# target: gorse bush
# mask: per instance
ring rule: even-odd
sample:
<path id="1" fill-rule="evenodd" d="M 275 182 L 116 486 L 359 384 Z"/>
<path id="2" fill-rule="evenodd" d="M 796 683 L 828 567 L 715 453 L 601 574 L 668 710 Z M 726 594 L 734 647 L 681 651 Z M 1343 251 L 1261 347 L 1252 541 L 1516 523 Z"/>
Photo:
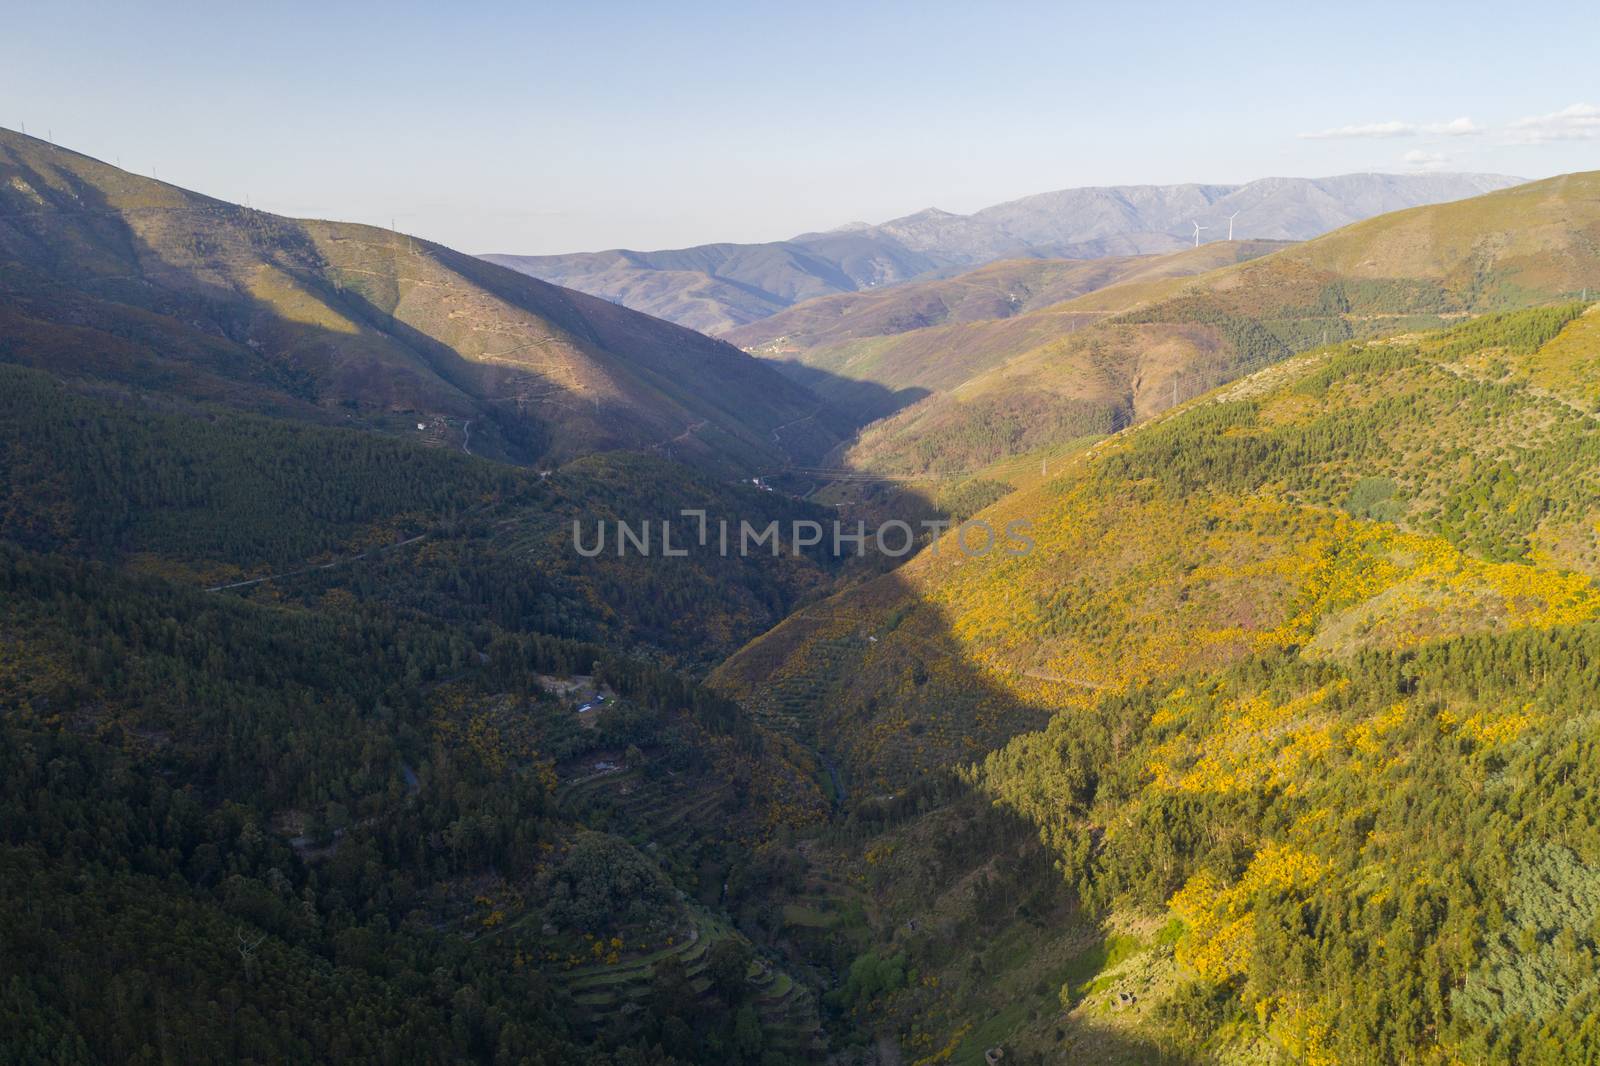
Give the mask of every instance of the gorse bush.
<path id="1" fill-rule="evenodd" d="M 1428 354 L 1438 358 L 1451 359 L 1496 348 L 1508 356 L 1528 356 L 1551 340 L 1587 309 L 1587 304 L 1575 302 L 1550 307 L 1485 315 L 1444 331 L 1429 339 L 1423 347 Z"/>

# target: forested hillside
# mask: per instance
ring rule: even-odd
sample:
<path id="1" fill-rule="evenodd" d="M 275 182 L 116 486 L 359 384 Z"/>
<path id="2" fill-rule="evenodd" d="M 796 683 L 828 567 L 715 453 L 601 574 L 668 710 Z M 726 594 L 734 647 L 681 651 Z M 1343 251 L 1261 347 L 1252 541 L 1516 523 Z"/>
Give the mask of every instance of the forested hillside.
<path id="1" fill-rule="evenodd" d="M 368 430 L 326 427 L 122 389 L 85 391 L 14 365 L 0 377 L 0 861 L 9 891 L 0 912 L 0 946 L 10 961 L 0 1009 L 0 1060 L 22 1063 L 229 1061 L 806 1062 L 823 1041 L 814 985 L 795 981 L 754 923 L 734 923 L 729 910 L 763 893 L 774 840 L 827 817 L 821 770 L 807 751 L 759 727 L 693 676 L 835 580 L 838 564 L 816 550 L 772 556 L 577 557 L 572 522 L 656 522 L 686 507 L 757 522 L 820 517 L 819 509 L 647 455 L 605 453 L 539 473 Z"/>
<path id="2" fill-rule="evenodd" d="M 5 369 L 4 463 L 1 860 L 19 889 L 0 912 L 0 935 L 23 975 L 6 986 L 6 1056 L 22 1063 L 337 1054 L 355 1061 L 805 1061 L 888 1034 L 906 1050 L 965 1063 L 1000 1044 L 1024 1061 L 1071 1053 L 1113 1061 L 1361 1061 L 1558 1062 L 1586 1053 L 1591 1037 L 1566 1006 L 1594 993 L 1594 909 L 1583 731 L 1600 617 L 1594 314 L 1574 303 L 1475 318 L 1446 331 L 1331 345 L 1283 362 L 1102 444 L 1003 498 L 977 492 L 971 504 L 992 526 L 1031 521 L 1031 554 L 925 552 L 901 570 L 824 599 L 840 569 L 826 556 L 584 560 L 568 551 L 571 517 L 646 517 L 692 505 L 726 517 L 823 517 L 815 506 L 706 478 L 649 456 L 597 455 L 545 475 L 379 434 L 75 390 L 35 370 Z M 703 688 L 691 676 L 755 635 Z"/>
<path id="3" fill-rule="evenodd" d="M 196 7 L 50 0 L 0 14 L 0 208 L 0 1066 L 1600 1066 L 1600 171 L 1589 23 L 1558 3 L 1495 11 L 1179 5 L 457 4 Z"/>
<path id="4" fill-rule="evenodd" d="M 816 361 L 781 372 L 736 348 L 385 230 L 264 215 L 155 183 L 25 137 L 0 132 L 0 959 L 0 1062 L 26 1064 L 328 1061 L 623 1066 L 1049 1063 L 1535 1065 L 1600 1056 L 1600 838 L 1592 738 L 1600 644 L 1600 323 L 1594 174 L 1385 217 L 1288 249 L 1231 241 L 1149 261 L 1020 264 L 792 312 Z M 908 562 L 802 542 L 793 522 L 980 522 L 912 537 Z M 756 550 L 715 550 L 722 525 L 781 530 Z M 903 401 L 907 389 L 932 393 L 844 444 L 857 418 Z"/>
<path id="5" fill-rule="evenodd" d="M 778 741 L 764 737 L 704 690 L 587 645 L 402 619 L 372 607 L 267 607 L 5 548 L 0 556 L 0 626 L 8 635 L 1 664 L 0 864 L 8 871 L 0 934 L 11 962 L 0 1042 L 7 1063 L 324 1058 L 369 1062 L 566 1061 L 604 1032 L 618 1062 L 668 1061 L 664 1047 L 695 1059 L 686 1024 L 730 1061 L 759 1056 L 766 1024 L 753 1005 L 761 988 L 746 982 L 749 942 L 707 921 L 654 862 L 602 826 L 624 824 L 583 802 L 562 802 L 563 782 L 600 755 L 626 748 L 637 773 L 702 781 L 675 883 L 692 889 L 707 863 L 730 862 L 817 793 Z M 567 975 L 613 966 L 686 938 L 710 952 L 708 980 L 682 970 L 660 980 L 633 1016 L 587 1018 Z M 538 678 L 599 669 L 618 703 L 590 730 Z M 724 808 L 725 784 L 737 778 L 743 802 Z"/>
<path id="6" fill-rule="evenodd" d="M 616 453 L 586 458 L 544 475 L 354 429 L 324 428 L 215 410 L 197 416 L 163 411 L 135 401 L 85 397 L 34 371 L 0 367 L 0 457 L 8 474 L 0 500 L 0 536 L 35 551 L 71 553 L 128 565 L 203 587 L 240 586 L 230 594 L 272 598 L 299 597 L 310 606 L 337 588 L 435 616 L 591 640 L 619 639 L 698 666 L 721 656 L 781 619 L 794 604 L 824 588 L 840 566 L 821 546 L 757 558 L 703 551 L 679 560 L 612 551 L 590 560 L 573 551 L 574 522 L 591 542 L 599 524 L 624 521 L 638 531 L 691 507 L 707 511 L 707 521 L 766 523 L 821 518 L 824 511 L 774 493 L 722 483 L 660 458 Z M 694 625 L 682 623 L 692 605 Z"/>
<path id="7" fill-rule="evenodd" d="M 1581 1005 L 1600 987 L 1593 883 L 1600 860 L 1586 780 L 1595 770 L 1586 735 L 1600 630 L 1597 452 L 1594 313 L 1576 304 L 1478 318 L 1448 331 L 1328 346 L 1261 372 L 1088 451 L 1066 470 L 981 512 L 992 526 L 1029 519 L 1037 545 L 1026 555 L 925 553 L 898 573 L 802 610 L 716 671 L 714 685 L 839 758 L 856 789 L 915 797 L 941 765 L 1034 827 L 1086 911 L 1023 921 L 1034 948 L 947 961 L 915 924 L 941 921 L 951 903 L 903 888 L 897 930 L 872 946 L 923 978 L 877 1000 L 882 1022 L 954 1044 L 960 1062 L 986 1042 L 1129 1061 L 1183 1061 L 1545 1063 L 1581 1061 L 1595 1050 Z M 957 809 L 924 801 L 838 850 L 830 861 L 888 886 L 912 880 L 938 838 L 917 827 Z M 1063 1010 L 1009 1011 L 997 986 Z M 979 892 L 963 913 L 996 915 Z"/>

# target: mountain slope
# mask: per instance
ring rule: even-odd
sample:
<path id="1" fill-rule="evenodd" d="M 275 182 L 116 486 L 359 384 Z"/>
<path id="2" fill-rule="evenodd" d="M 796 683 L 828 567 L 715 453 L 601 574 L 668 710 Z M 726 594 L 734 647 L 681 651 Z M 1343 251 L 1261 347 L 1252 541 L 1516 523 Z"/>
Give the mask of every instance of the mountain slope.
<path id="1" fill-rule="evenodd" d="M 730 485 L 660 457 L 615 453 L 576 460 L 550 472 L 534 472 L 393 436 L 223 411 L 170 411 L 78 393 L 40 372 L 0 364 L 0 539 L 36 552 L 91 557 L 239 596 L 319 598 L 353 590 L 393 608 L 461 623 L 476 622 L 651 651 L 659 660 L 700 669 L 771 626 L 796 602 L 825 587 L 835 568 L 819 550 L 778 558 L 704 553 L 666 565 L 637 553 L 581 559 L 573 550 L 574 522 L 592 539 L 598 524 L 624 520 L 637 530 L 688 507 L 706 511 L 709 521 L 788 522 L 825 517 L 821 509 L 745 485 Z"/>
<path id="2" fill-rule="evenodd" d="M 1479 318 L 1444 332 L 1331 347 L 1291 359 L 1114 438 L 979 515 L 993 527 L 1031 521 L 1031 552 L 963 555 L 953 534 L 896 573 L 803 610 L 721 667 L 712 680 L 774 722 L 811 732 L 863 792 L 913 797 L 941 764 L 1034 824 L 1084 901 L 1116 912 L 1139 964 L 1078 984 L 1039 998 L 1043 1022 L 1019 1009 L 985 1039 L 1044 1054 L 1067 1028 L 1111 1027 L 1208 1060 L 1226 1052 L 1270 1062 L 1453 1061 L 1472 1064 L 1578 1061 L 1594 1051 L 1595 1034 L 1571 1023 L 1570 1003 L 1600 994 L 1593 925 L 1600 914 L 1600 842 L 1571 828 L 1594 818 L 1593 669 L 1600 650 L 1600 480 L 1593 362 L 1597 312 L 1566 304 Z M 942 1036 L 985 1019 L 962 1006 L 1004 975 L 999 955 L 945 961 L 900 925 L 873 950 L 936 966 L 949 997 L 896 1004 Z M 893 850 L 883 838 L 862 845 L 868 862 Z M 913 871 L 933 853 L 922 849 L 902 860 Z"/>
<path id="3" fill-rule="evenodd" d="M 431 244 L 363 225 L 286 219 L 232 205 L 128 173 L 26 136 L 0 130 L 0 313 L 6 325 L 0 356 L 60 373 L 323 421 L 357 421 L 434 436 L 486 455 L 547 464 L 607 448 L 656 449 L 725 469 L 746 470 L 826 447 L 832 440 L 812 395 L 726 344 Z M 774 428 L 804 421 L 775 443 Z"/>
<path id="4" fill-rule="evenodd" d="M 946 264 L 945 260 L 912 252 L 892 241 L 847 232 L 802 240 L 752 245 L 718 244 L 679 250 L 644 252 L 627 250 L 544 256 L 489 254 L 482 258 L 538 278 L 575 288 L 704 332 L 715 333 L 762 318 L 792 304 L 826 294 L 862 290 L 903 282 Z"/>
<path id="5" fill-rule="evenodd" d="M 819 1034 L 813 993 L 772 963 L 751 968 L 752 946 L 698 883 L 777 829 L 821 818 L 826 810 L 810 758 L 663 663 L 694 667 L 766 627 L 824 576 L 810 557 L 578 558 L 572 545 L 574 522 L 655 520 L 684 506 L 759 522 L 817 515 L 817 509 L 649 455 L 593 455 L 544 474 L 373 430 L 318 425 L 59 379 L 38 370 L 0 364 L 0 870 L 15 891 L 0 906 L 0 944 L 18 968 L 1 995 L 0 1062 L 136 1062 L 153 1032 L 182 1059 L 413 1063 L 566 1060 L 611 1064 L 616 1043 L 662 1044 L 680 1061 L 728 1061 L 736 1019 L 780 1063 L 810 1062 Z"/>
<path id="6" fill-rule="evenodd" d="M 887 336 L 940 325 L 1013 317 L 1129 280 L 1191 275 L 1280 249 L 1281 241 L 1214 242 L 1165 255 L 1115 256 L 1096 259 L 1024 259 L 999 261 L 947 278 L 907 283 L 880 291 L 840 294 L 799 303 L 766 319 L 725 333 L 722 339 L 762 354 L 783 356 L 872 337 Z"/>
<path id="7" fill-rule="evenodd" d="M 564 1058 L 606 1064 L 638 1061 L 604 1054 L 617 1038 L 667 1044 L 685 1061 L 725 1061 L 741 1007 L 770 1046 L 799 1045 L 783 1062 L 804 1062 L 817 1025 L 809 994 L 776 969 L 750 973 L 750 943 L 688 894 L 700 865 L 738 851 L 737 836 L 762 833 L 761 809 L 793 812 L 816 788 L 787 758 L 788 746 L 752 731 L 726 703 L 652 666 L 587 645 L 410 617 L 334 596 L 312 605 L 252 602 L 0 545 L 0 835 L 0 868 L 15 891 L 0 903 L 0 941 L 18 968 L 7 980 L 0 1055 L 6 1062 L 92 1063 L 137 1061 L 153 1032 L 186 1059 L 422 1063 Z M 629 781 L 655 805 L 619 811 L 593 768 L 628 751 Z M 607 708 L 583 721 L 567 691 L 597 691 L 592 669 L 604 670 Z M 594 824 L 671 844 L 659 860 Z M 238 1004 L 233 1013 L 208 1010 L 213 995 Z M 661 1024 L 694 1025 L 694 1039 Z M 770 791 L 784 777 L 796 794 Z"/>
<path id="8" fill-rule="evenodd" d="M 858 224 L 769 244 L 723 244 L 656 252 L 624 250 L 544 256 L 486 255 L 489 260 L 701 330 L 718 333 L 750 323 L 805 299 L 895 285 L 935 271 L 943 273 L 1008 257 L 1095 258 L 1174 252 L 1192 245 L 1192 222 L 1210 227 L 1210 239 L 1228 234 L 1228 215 L 1237 214 L 1234 231 L 1239 238 L 1300 241 L 1363 218 L 1416 205 L 1458 199 L 1515 184 L 1519 179 L 1475 174 L 1408 175 L 1357 174 L 1323 179 L 1270 178 L 1239 185 L 1118 186 L 1070 189 L 1027 197 L 965 215 L 930 209 L 877 225 Z"/>
<path id="9" fill-rule="evenodd" d="M 790 375 L 863 421 L 889 414 L 906 398 L 953 388 L 989 367 L 1097 320 L 1095 315 L 1076 315 L 1070 300 L 1093 291 L 1115 287 L 1118 292 L 1140 292 L 1134 284 L 1195 274 L 1263 255 L 1283 246 L 1267 241 L 1221 241 L 1169 254 L 1082 260 L 1011 260 L 989 265 L 949 279 L 905 284 L 882 292 L 846 294 L 809 301 L 727 334 L 724 338 L 760 356 L 780 360 Z"/>
<path id="10" fill-rule="evenodd" d="M 865 469 L 904 471 L 965 469 L 1022 450 L 1147 417 L 1257 366 L 1328 341 L 1430 328 L 1464 315 L 1577 297 L 1588 287 L 1600 292 L 1600 173 L 1585 173 L 1531 183 L 1455 203 L 1420 207 L 1375 218 L 1261 258 L 1189 278 L 1129 280 L 1007 322 L 1004 329 L 1017 339 L 990 368 L 867 429 L 849 452 L 850 464 Z M 961 360 L 973 349 L 960 332 L 928 332 L 934 347 L 917 352 L 917 361 L 938 365 L 948 351 Z M 1060 426 L 1041 423 L 1040 411 L 1078 405 L 1083 414 Z M 916 344 L 919 334 L 907 334 L 897 345 Z"/>
<path id="11" fill-rule="evenodd" d="M 757 680 L 810 669 L 807 649 L 830 634 L 875 633 L 875 642 L 847 641 L 845 660 L 829 669 L 834 696 L 818 693 L 815 709 L 865 763 L 880 749 L 860 739 L 875 716 L 913 717 L 953 691 L 963 678 L 927 678 L 911 701 L 879 702 L 874 713 L 859 717 L 865 693 L 918 660 L 936 671 L 944 664 L 970 663 L 986 682 L 1027 702 L 1042 694 L 1074 705 L 1166 673 L 1226 661 L 1266 644 L 1348 650 L 1422 625 L 1421 633 L 1479 627 L 1494 616 L 1545 617 L 1540 602 L 1565 603 L 1560 581 L 1539 590 L 1540 566 L 1600 577 L 1590 497 L 1600 489 L 1584 458 L 1600 446 L 1600 428 L 1591 415 L 1600 387 L 1570 372 L 1587 364 L 1599 317 L 1564 305 L 1474 320 L 1447 332 L 1398 341 L 1331 346 L 1245 378 L 1206 399 L 1100 443 L 1043 481 L 1021 489 L 979 515 L 998 530 L 1014 518 L 1030 521 L 1039 546 L 1021 558 L 996 551 L 975 558 L 952 548 L 921 554 L 899 571 L 802 612 L 742 651 L 716 675 L 730 690 L 765 707 L 782 689 Z M 1387 580 L 1408 580 L 1420 562 L 1459 574 L 1481 614 L 1435 614 L 1427 596 L 1367 602 L 1384 590 L 1359 584 L 1355 600 L 1326 599 L 1325 581 L 1370 567 Z M 886 734 L 899 770 L 960 756 L 951 735 L 936 743 L 929 732 L 922 741 Z M 1376 517 L 1423 539 L 1411 545 L 1369 525 Z M 1365 626 L 1333 626 L 1334 614 L 1365 605 L 1342 618 Z"/>

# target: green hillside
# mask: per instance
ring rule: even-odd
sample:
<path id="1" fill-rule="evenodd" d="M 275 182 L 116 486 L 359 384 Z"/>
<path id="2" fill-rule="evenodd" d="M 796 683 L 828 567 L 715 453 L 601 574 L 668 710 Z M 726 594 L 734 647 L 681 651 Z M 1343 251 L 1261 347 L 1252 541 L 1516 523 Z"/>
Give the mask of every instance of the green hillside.
<path id="1" fill-rule="evenodd" d="M 819 550 L 773 558 L 703 553 L 669 562 L 632 553 L 585 560 L 572 550 L 574 521 L 592 542 L 597 524 L 624 521 L 637 530 L 688 507 L 706 510 L 709 521 L 765 523 L 822 518 L 823 511 L 776 494 L 725 484 L 663 459 L 618 453 L 589 457 L 544 475 L 389 436 L 213 410 L 198 416 L 80 395 L 39 372 L 0 365 L 0 465 L 8 474 L 0 493 L 0 537 L 35 551 L 86 556 L 161 574 L 196 587 L 236 586 L 229 594 L 318 603 L 336 590 L 452 620 L 649 647 L 691 668 L 713 661 L 775 623 L 796 603 L 827 588 L 840 568 Z M 691 625 L 682 618 L 689 604 L 696 608 Z"/>
<path id="2" fill-rule="evenodd" d="M 327 423 L 360 423 L 496 458 L 548 465 L 601 449 L 650 449 L 725 471 L 748 471 L 818 455 L 837 439 L 828 414 L 810 393 L 724 343 L 401 234 L 356 224 L 288 219 L 232 205 L 132 174 L 21 134 L 0 129 L 0 357 L 78 380 L 104 382 Z"/>
<path id="3" fill-rule="evenodd" d="M 825 1042 L 813 983 L 796 981 L 773 951 L 730 920 L 719 886 L 735 871 L 758 893 L 754 855 L 777 836 L 827 817 L 818 767 L 809 753 L 765 730 L 688 677 L 829 584 L 837 568 L 821 556 L 578 559 L 570 549 L 572 521 L 653 519 L 689 507 L 756 520 L 817 516 L 817 509 L 645 455 L 605 453 L 542 474 L 367 430 L 332 428 L 145 394 L 83 392 L 36 370 L 0 365 L 0 860 L 12 891 L 0 911 L 0 944 L 15 966 L 4 985 L 0 1053 L 5 1062 L 206 1061 L 636 1061 L 629 1047 L 656 1048 L 654 1060 L 804 1063 Z"/>
<path id="4" fill-rule="evenodd" d="M 1198 1061 L 1347 1062 L 1391 1062 L 1573 1062 L 1594 1045 L 1567 1005 L 1600 989 L 1593 934 L 1600 845 L 1589 831 L 1587 724 L 1600 619 L 1598 385 L 1577 371 L 1593 358 L 1596 314 L 1572 303 L 1475 319 L 1444 332 L 1330 346 L 1262 371 L 1088 450 L 1066 469 L 981 513 L 992 526 L 1027 519 L 1037 546 L 1027 555 L 963 556 L 951 538 L 894 574 L 802 610 L 718 669 L 712 681 L 775 727 L 814 737 L 862 793 L 912 796 L 943 766 L 1034 826 L 1101 927 L 1068 918 L 1034 936 L 1132 938 L 1104 980 L 1059 990 L 1083 1049 L 1128 1042 Z M 902 928 L 879 945 L 960 984 L 948 999 L 909 991 L 883 1005 L 889 1019 L 940 1015 L 945 1035 L 999 1007 L 961 962 L 944 964 Z M 912 828 L 890 828 L 838 853 L 835 863 L 889 862 L 884 877 L 927 854 Z M 1002 1028 L 1013 1047 L 1051 1048 L 1062 1024 L 1019 1015 Z"/>
<path id="5" fill-rule="evenodd" d="M 157 1048 L 186 1060 L 430 1062 L 589 1055 L 642 1038 L 697 1055 L 684 1025 L 735 1062 L 746 1045 L 805 1052 L 818 1022 L 804 990 L 774 995 L 775 966 L 755 967 L 749 940 L 682 900 L 697 878 L 744 855 L 771 820 L 820 803 L 813 783 L 782 743 L 742 726 L 713 696 L 648 666 L 569 642 L 440 625 L 346 603 L 311 609 L 259 604 L 0 546 L 0 811 L 0 863 L 11 889 L 0 909 L 0 940 L 14 966 L 7 980 L 0 1054 L 7 1062 L 161 1061 Z M 628 825 L 593 803 L 563 794 L 589 763 L 626 759 L 635 774 L 675 781 L 677 792 L 658 812 L 681 826 L 670 871 L 619 834 Z M 702 965 L 657 974 L 634 1010 L 617 1014 L 580 991 L 578 977 L 643 968 L 662 942 L 698 942 Z M 612 704 L 589 726 L 540 680 L 589 671 L 600 666 Z M 228 1015 L 209 1007 L 221 997 L 237 1005 Z"/>
<path id="6" fill-rule="evenodd" d="M 1565 306 L 1484 319 L 1411 341 L 1333 346 L 1247 378 L 1219 394 L 1088 450 L 1049 479 L 1017 491 L 981 514 L 996 529 L 1015 519 L 1031 522 L 1038 548 L 1024 557 L 925 552 L 897 572 L 804 610 L 743 651 L 716 675 L 737 688 L 746 663 L 763 690 L 836 640 L 845 642 L 844 658 L 819 671 L 838 689 L 817 703 L 854 734 L 870 727 L 848 687 L 868 693 L 880 682 L 857 669 L 863 652 L 892 671 L 979 663 L 983 673 L 1024 694 L 1038 688 L 1080 705 L 1098 692 L 1189 665 L 1230 659 L 1264 641 L 1298 645 L 1354 641 L 1357 633 L 1411 632 L 1415 626 L 1466 624 L 1474 614 L 1440 613 L 1401 595 L 1365 607 L 1333 629 L 1308 582 L 1342 577 L 1323 556 L 1397 580 L 1433 580 L 1428 566 L 1456 566 L 1484 617 L 1506 617 L 1494 603 L 1543 568 L 1598 573 L 1585 463 L 1593 441 L 1595 395 L 1561 395 L 1527 381 L 1528 372 L 1591 331 L 1595 317 Z M 938 763 L 960 753 L 960 736 L 924 728 L 920 740 L 893 732 L 886 738 L 905 767 Z M 908 701 L 878 702 L 878 712 L 900 722 L 948 716 L 939 687 L 924 678 Z M 1515 599 L 1528 617 L 1541 617 L 1535 599 Z M 893 633 L 878 632 L 879 618 L 894 618 Z M 857 735 L 852 752 L 875 750 Z M 1363 553 L 1345 557 L 1348 537 Z"/>

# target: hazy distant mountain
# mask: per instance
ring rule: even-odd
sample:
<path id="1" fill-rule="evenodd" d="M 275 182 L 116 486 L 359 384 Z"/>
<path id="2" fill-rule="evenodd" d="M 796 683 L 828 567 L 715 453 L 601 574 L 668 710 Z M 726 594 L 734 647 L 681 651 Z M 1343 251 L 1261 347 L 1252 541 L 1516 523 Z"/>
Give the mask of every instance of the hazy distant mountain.
<path id="1" fill-rule="evenodd" d="M 1063 257 L 1085 257 L 1171 251 L 1193 244 L 1194 223 L 1204 226 L 1203 241 L 1228 236 L 1228 217 L 1234 215 L 1234 237 L 1302 241 L 1359 220 L 1404 208 L 1461 199 L 1518 184 L 1521 179 L 1492 175 L 1462 174 L 1405 175 L 1357 174 L 1322 179 L 1266 178 L 1243 185 L 1200 185 L 1089 187 L 1040 194 L 990 207 L 965 216 L 931 209 L 877 226 L 871 232 L 892 238 L 905 247 L 930 256 L 973 262 L 1026 252 Z"/>
<path id="2" fill-rule="evenodd" d="M 1205 228 L 1204 241 L 1227 236 L 1230 215 L 1237 239 L 1305 240 L 1369 217 L 1400 209 L 1467 198 L 1520 183 L 1520 178 L 1477 174 L 1355 174 L 1322 179 L 1268 178 L 1237 186 L 1200 184 L 1088 187 L 1038 194 L 962 215 L 932 208 L 878 225 L 852 223 L 834 230 L 766 244 L 720 244 L 653 252 L 622 250 L 547 256 L 485 255 L 490 261 L 706 332 L 719 333 L 763 318 L 800 301 L 831 294 L 872 289 L 1009 257 L 1092 258 L 1170 252 L 1192 245 L 1195 221 Z"/>
<path id="3" fill-rule="evenodd" d="M 715 333 L 766 317 L 796 303 L 820 296 L 892 285 L 929 273 L 949 261 L 911 251 L 893 239 L 870 233 L 839 232 L 768 244 L 719 244 L 656 252 L 623 250 L 550 256 L 486 255 L 482 258 L 549 282 L 574 288 L 704 332 Z"/>

